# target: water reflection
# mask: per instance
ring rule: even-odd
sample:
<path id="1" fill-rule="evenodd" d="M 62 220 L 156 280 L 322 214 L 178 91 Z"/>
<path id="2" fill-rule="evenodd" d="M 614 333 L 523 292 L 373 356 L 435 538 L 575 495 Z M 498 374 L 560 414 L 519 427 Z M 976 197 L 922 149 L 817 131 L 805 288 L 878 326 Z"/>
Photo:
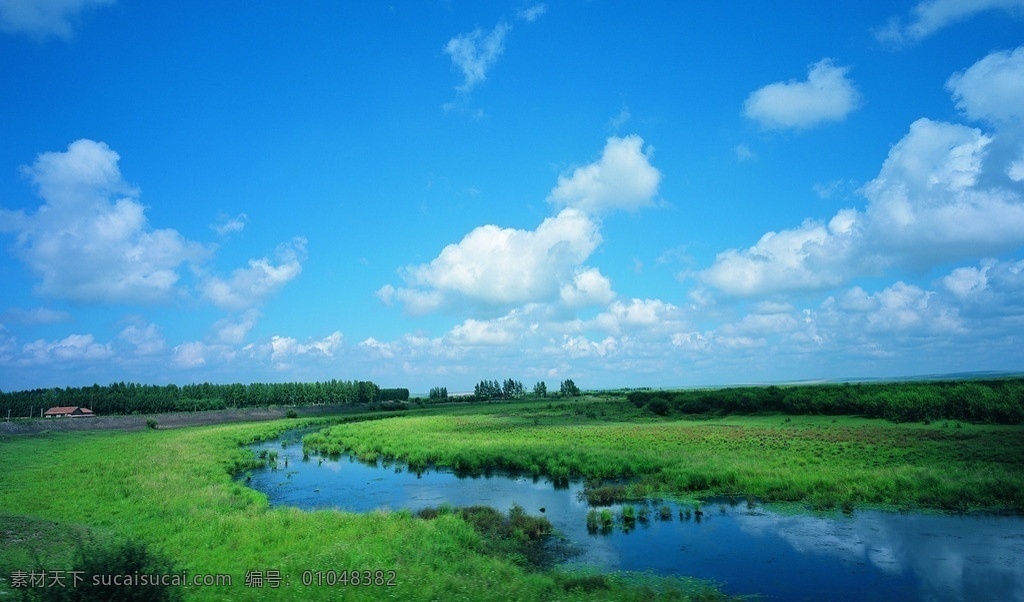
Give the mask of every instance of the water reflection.
<path id="1" fill-rule="evenodd" d="M 670 503 L 670 520 L 660 520 L 660 502 L 650 504 L 648 521 L 636 520 L 630 532 L 622 532 L 621 506 L 608 507 L 618 521 L 610 534 L 589 533 L 586 526 L 587 505 L 579 500 L 580 481 L 557 490 L 549 481 L 516 475 L 498 475 L 461 478 L 446 470 L 428 470 L 419 475 L 399 465 L 368 466 L 347 457 L 336 459 L 312 457 L 304 461 L 300 443 L 282 449 L 280 441 L 255 445 L 252 449 L 277 452 L 277 470 L 252 470 L 250 486 L 265 493 L 272 505 L 290 505 L 305 509 L 337 508 L 360 513 L 380 508 L 418 510 L 447 503 L 456 506 L 489 505 L 504 513 L 517 503 L 533 515 L 543 513 L 581 552 L 569 562 L 600 567 L 604 570 L 650 571 L 710 579 L 720 582 L 726 592 L 734 594 L 762 593 L 768 600 L 1024 600 L 1024 519 L 1017 517 L 963 517 L 859 511 L 851 517 L 786 514 L 759 507 L 714 502 L 704 505 L 702 517 L 685 518 L 687 508 Z"/>

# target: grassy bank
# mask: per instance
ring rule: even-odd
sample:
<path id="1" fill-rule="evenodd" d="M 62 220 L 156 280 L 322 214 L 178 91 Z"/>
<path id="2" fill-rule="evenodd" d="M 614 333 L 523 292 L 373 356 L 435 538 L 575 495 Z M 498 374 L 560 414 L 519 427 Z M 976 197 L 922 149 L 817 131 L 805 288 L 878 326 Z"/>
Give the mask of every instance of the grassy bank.
<path id="1" fill-rule="evenodd" d="M 597 479 L 632 478 L 627 493 L 633 497 L 668 496 L 752 495 L 767 501 L 803 501 L 818 509 L 865 504 L 964 511 L 997 508 L 1024 514 L 1024 427 L 968 424 L 954 421 L 899 423 L 854 417 L 762 415 L 683 420 L 661 418 L 618 398 L 543 403 L 498 404 L 408 416 L 382 422 L 342 424 L 305 438 L 306 445 L 329 454 L 349 451 L 367 460 L 382 456 L 408 462 L 415 468 L 437 463 L 470 473 L 496 469 L 512 469 L 564 478 L 579 476 Z"/>
<path id="2" fill-rule="evenodd" d="M 7 580 L 15 570 L 74 570 L 72 545 L 57 542 L 85 537 L 108 541 L 137 540 L 188 574 L 222 574 L 232 576 L 233 586 L 185 587 L 186 600 L 381 600 L 601 600 L 688 599 L 691 594 L 711 600 L 720 597 L 706 587 L 681 580 L 659 580 L 639 585 L 615 577 L 574 576 L 530 569 L 517 555 L 487 542 L 484 534 L 458 512 L 442 513 L 427 520 L 402 512 L 353 513 L 269 508 L 264 496 L 232 481 L 229 474 L 252 462 L 252 454 L 238 445 L 296 425 L 295 420 L 128 433 L 116 432 L 54 433 L 0 438 L 4 467 L 0 475 L 0 578 Z M 394 571 L 394 585 L 302 585 L 304 571 L 316 582 L 316 572 L 355 570 Z M 245 586 L 246 571 L 278 571 L 284 581 L 279 588 Z M 6 582 L 0 592 L 15 593 Z M 393 419 L 377 423 L 400 424 Z"/>

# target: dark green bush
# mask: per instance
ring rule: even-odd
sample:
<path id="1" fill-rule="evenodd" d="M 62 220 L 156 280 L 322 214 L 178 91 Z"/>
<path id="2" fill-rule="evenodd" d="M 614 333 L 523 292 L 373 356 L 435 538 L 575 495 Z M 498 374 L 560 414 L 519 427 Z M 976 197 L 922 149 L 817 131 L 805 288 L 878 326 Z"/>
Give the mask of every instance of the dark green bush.
<path id="1" fill-rule="evenodd" d="M 79 571 L 80 580 L 76 585 L 69 572 L 66 576 L 63 587 L 22 588 L 18 590 L 23 601 L 64 602 L 118 601 L 131 602 L 166 602 L 183 600 L 182 591 L 178 586 L 160 584 L 159 579 L 150 581 L 149 576 L 180 576 L 183 572 L 167 558 L 150 550 L 141 542 L 130 539 L 122 542 L 102 543 L 91 541 L 78 543 L 73 571 Z M 131 582 L 114 585 L 108 582 L 114 576 L 132 576 Z M 147 576 L 146 582 L 142 583 L 141 576 Z"/>

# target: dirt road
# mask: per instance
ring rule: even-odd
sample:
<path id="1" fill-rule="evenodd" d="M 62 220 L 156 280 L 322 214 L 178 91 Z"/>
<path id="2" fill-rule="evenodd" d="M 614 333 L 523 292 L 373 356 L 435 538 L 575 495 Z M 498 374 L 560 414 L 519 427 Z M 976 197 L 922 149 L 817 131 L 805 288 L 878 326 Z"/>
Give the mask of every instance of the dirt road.
<path id="1" fill-rule="evenodd" d="M 155 420 L 158 429 L 162 429 L 219 424 L 223 423 L 264 421 L 285 418 L 290 410 L 300 417 L 313 417 L 362 411 L 366 411 L 366 407 L 351 405 L 324 405 L 300 407 L 272 407 L 217 410 L 198 412 L 184 412 L 144 415 L 108 416 L 65 418 L 20 419 L 9 422 L 0 422 L 0 435 L 32 434 L 47 431 L 115 430 L 130 431 L 147 429 L 147 420 Z"/>

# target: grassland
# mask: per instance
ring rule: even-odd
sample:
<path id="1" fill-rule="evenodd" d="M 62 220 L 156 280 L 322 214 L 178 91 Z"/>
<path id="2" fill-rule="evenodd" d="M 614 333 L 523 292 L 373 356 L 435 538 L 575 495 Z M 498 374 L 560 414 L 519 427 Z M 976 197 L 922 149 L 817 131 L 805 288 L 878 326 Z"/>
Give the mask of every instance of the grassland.
<path id="1" fill-rule="evenodd" d="M 414 468 L 438 464 L 471 474 L 498 469 L 518 470 L 560 478 L 628 479 L 627 496 L 638 498 L 653 496 L 685 498 L 716 495 L 752 495 L 766 501 L 805 502 L 817 509 L 871 505 L 963 511 L 994 508 L 1024 514 L 1024 426 L 967 424 L 961 422 L 899 423 L 855 417 L 767 415 L 680 419 L 661 418 L 618 398 L 589 400 L 496 404 L 438 411 L 384 421 L 347 423 L 305 437 L 305 445 L 325 453 L 350 452 L 364 459 L 392 458 L 409 463 Z"/>
<path id="2" fill-rule="evenodd" d="M 576 600 L 719 599 L 722 595 L 697 582 L 564 573 L 531 565 L 511 542 L 493 542 L 493 533 L 516 531 L 517 516 L 506 520 L 482 510 L 437 512 L 423 518 L 404 511 L 361 514 L 270 508 L 264 496 L 231 479 L 256 460 L 243 444 L 313 421 L 291 420 L 134 432 L 58 432 L 0 437 L 0 580 L 17 570 L 74 568 L 73 540 L 138 541 L 188 574 L 232 575 L 233 586 L 185 587 L 186 600 L 367 600 Z M 621 484 L 608 490 L 623 498 L 672 497 L 683 499 L 724 494 L 803 503 L 818 509 L 875 505 L 952 510 L 1000 509 L 1024 514 L 1024 426 L 948 422 L 900 423 L 854 417 L 772 415 L 663 417 L 617 396 L 435 407 L 402 413 L 386 412 L 339 416 L 340 423 L 305 438 L 307 446 L 329 454 L 348 451 L 366 459 L 385 457 L 409 462 L 414 469 L 443 464 L 469 474 L 509 468 L 562 479 L 579 476 Z M 395 570 L 397 586 L 302 585 L 303 572 L 353 570 Z M 281 588 L 244 586 L 246 571 L 272 571 L 285 577 Z M 0 600 L 16 592 L 0 581 Z"/>
<path id="3" fill-rule="evenodd" d="M 72 570 L 73 546 L 57 542 L 85 536 L 110 541 L 138 540 L 188 574 L 224 574 L 232 576 L 233 586 L 185 587 L 186 600 L 573 600 L 721 599 L 720 595 L 703 585 L 683 580 L 648 580 L 644 583 L 605 576 L 564 574 L 525 566 L 519 554 L 498 552 L 460 513 L 447 512 L 425 520 L 406 512 L 374 512 L 366 514 L 269 508 L 264 496 L 232 480 L 231 475 L 252 464 L 254 456 L 239 444 L 270 436 L 300 420 L 135 432 L 80 432 L 0 437 L 3 469 L 0 473 L 0 578 L 8 578 L 14 570 Z M 354 570 L 395 570 L 395 586 L 302 585 L 302 572 Z M 279 571 L 285 582 L 279 588 L 244 586 L 246 571 Z M 0 582 L 0 599 L 20 593 Z M 379 421 L 398 425 L 406 418 Z"/>

